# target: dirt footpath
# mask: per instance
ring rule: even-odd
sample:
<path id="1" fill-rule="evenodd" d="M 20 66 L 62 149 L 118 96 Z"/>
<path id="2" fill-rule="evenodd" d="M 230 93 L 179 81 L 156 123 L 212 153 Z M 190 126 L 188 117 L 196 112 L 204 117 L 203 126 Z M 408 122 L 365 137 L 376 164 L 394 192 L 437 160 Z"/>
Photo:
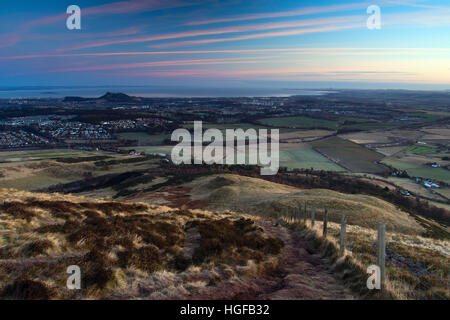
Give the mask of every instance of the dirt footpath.
<path id="1" fill-rule="evenodd" d="M 282 261 L 280 266 L 281 272 L 271 278 L 265 279 L 269 285 L 264 291 L 250 298 L 259 299 L 355 299 L 357 298 L 350 290 L 346 288 L 341 280 L 335 277 L 330 267 L 328 259 L 321 257 L 320 253 L 314 249 L 296 232 L 285 228 L 280 225 L 275 225 L 271 220 L 262 220 L 260 224 L 268 233 L 283 240 L 285 244 Z"/>
<path id="2" fill-rule="evenodd" d="M 327 259 L 321 257 L 321 254 L 314 249 L 296 232 L 275 224 L 271 219 L 255 219 L 257 224 L 270 234 L 283 240 L 285 245 L 281 254 L 281 261 L 277 270 L 266 276 L 255 276 L 221 282 L 215 286 L 210 286 L 185 295 L 171 297 L 177 299 L 186 299 L 259 300 L 314 300 L 331 299 L 335 300 L 352 299 L 358 299 L 358 296 L 345 287 L 342 281 L 335 276 Z"/>

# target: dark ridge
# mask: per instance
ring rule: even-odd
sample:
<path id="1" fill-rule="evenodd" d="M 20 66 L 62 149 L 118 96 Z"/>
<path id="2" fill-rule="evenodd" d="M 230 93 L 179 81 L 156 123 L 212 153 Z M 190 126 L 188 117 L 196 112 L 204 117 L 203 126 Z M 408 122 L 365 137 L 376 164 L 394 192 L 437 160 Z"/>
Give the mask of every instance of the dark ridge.
<path id="1" fill-rule="evenodd" d="M 86 191 L 90 191 L 98 189 L 109 188 L 107 187 L 115 186 L 130 178 L 135 178 L 141 176 L 144 172 L 132 171 L 119 174 L 109 174 L 87 179 L 77 181 L 65 184 L 60 184 L 51 186 L 47 188 L 36 190 L 36 192 L 47 192 L 54 193 L 52 192 L 65 193 L 78 193 Z"/>
<path id="2" fill-rule="evenodd" d="M 78 102 L 89 101 L 104 100 L 110 102 L 119 102 L 123 103 L 130 102 L 137 102 L 142 101 L 142 99 L 138 97 L 129 96 L 129 95 L 122 93 L 115 93 L 107 92 L 106 94 L 98 98 L 88 98 L 73 96 L 68 96 L 63 99 L 64 102 Z"/>

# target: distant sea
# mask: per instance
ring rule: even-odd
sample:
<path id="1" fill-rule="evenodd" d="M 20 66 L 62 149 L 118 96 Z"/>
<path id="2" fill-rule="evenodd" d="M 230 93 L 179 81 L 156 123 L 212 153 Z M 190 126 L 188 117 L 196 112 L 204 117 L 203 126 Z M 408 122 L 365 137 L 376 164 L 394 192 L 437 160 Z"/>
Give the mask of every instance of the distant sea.
<path id="1" fill-rule="evenodd" d="M 216 88 L 186 87 L 182 88 L 178 87 L 109 87 L 12 87 L 4 88 L 0 87 L 0 98 L 6 99 L 13 98 L 62 98 L 68 96 L 93 97 L 99 97 L 103 95 L 107 92 L 119 92 L 134 96 L 145 97 L 159 97 L 163 98 L 174 97 L 285 97 L 295 95 L 321 95 L 330 92 L 323 90 L 302 89 L 282 88 L 269 88 L 265 87 L 253 88 Z"/>

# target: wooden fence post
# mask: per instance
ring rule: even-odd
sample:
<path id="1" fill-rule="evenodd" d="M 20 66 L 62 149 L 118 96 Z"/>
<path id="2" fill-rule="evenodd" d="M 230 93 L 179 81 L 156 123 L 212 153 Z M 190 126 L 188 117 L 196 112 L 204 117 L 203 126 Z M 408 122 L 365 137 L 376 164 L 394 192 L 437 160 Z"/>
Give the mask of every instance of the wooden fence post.
<path id="1" fill-rule="evenodd" d="M 304 222 L 306 226 L 307 216 L 307 201 L 305 201 L 304 208 Z"/>
<path id="2" fill-rule="evenodd" d="M 323 219 L 323 237 L 326 238 L 327 234 L 327 225 L 328 213 L 327 209 L 325 209 Z"/>
<path id="3" fill-rule="evenodd" d="M 341 222 L 340 241 L 340 256 L 342 257 L 345 253 L 346 232 L 346 224 L 347 220 L 345 212 L 342 215 Z"/>
<path id="4" fill-rule="evenodd" d="M 311 227 L 314 227 L 315 221 L 315 206 L 313 206 L 311 214 Z"/>
<path id="5" fill-rule="evenodd" d="M 385 224 L 378 224 L 378 234 L 377 253 L 378 251 L 377 264 L 380 269 L 380 277 L 382 286 L 385 280 L 385 267 L 386 245 L 386 236 L 385 234 L 386 228 Z"/>

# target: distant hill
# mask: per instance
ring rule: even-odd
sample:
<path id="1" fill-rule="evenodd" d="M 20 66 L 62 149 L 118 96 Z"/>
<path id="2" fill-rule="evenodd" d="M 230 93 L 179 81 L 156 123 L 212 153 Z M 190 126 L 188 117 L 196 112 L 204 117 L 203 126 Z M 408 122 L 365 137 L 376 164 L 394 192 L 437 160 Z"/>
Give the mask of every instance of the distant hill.
<path id="1" fill-rule="evenodd" d="M 63 99 L 64 102 L 76 102 L 85 101 L 94 100 L 91 98 L 86 98 L 74 96 L 68 96 Z"/>
<path id="2" fill-rule="evenodd" d="M 82 97 L 72 96 L 65 97 L 63 101 L 66 102 L 78 102 L 94 100 L 104 100 L 110 102 L 120 102 L 124 103 L 131 102 L 137 102 L 142 101 L 142 98 L 130 96 L 126 94 L 122 93 L 115 93 L 107 92 L 106 94 L 98 98 L 86 98 Z"/>
<path id="3" fill-rule="evenodd" d="M 100 100 L 106 100 L 110 102 L 132 102 L 141 101 L 142 99 L 138 97 L 133 97 L 123 93 L 113 93 L 107 92 L 106 94 L 99 98 L 97 99 Z"/>

